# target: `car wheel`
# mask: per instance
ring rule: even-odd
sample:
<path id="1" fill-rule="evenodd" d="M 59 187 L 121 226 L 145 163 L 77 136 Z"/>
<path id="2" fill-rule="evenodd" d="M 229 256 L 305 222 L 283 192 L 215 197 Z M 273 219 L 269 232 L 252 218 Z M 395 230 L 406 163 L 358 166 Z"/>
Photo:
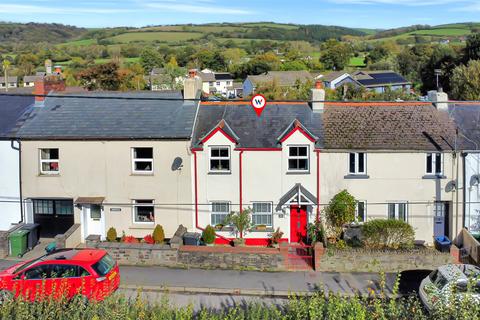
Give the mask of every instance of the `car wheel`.
<path id="1" fill-rule="evenodd" d="M 6 290 L 0 290 L 0 304 L 2 304 L 6 301 L 11 300 L 13 298 L 13 294 L 10 291 Z"/>

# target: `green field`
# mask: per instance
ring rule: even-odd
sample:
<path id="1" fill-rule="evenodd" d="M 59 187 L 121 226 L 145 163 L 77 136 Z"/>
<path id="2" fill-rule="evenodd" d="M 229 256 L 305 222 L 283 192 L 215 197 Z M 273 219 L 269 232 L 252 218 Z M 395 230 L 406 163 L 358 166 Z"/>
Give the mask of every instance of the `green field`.
<path id="1" fill-rule="evenodd" d="M 353 57 L 350 59 L 349 66 L 354 67 L 365 67 L 364 59 L 366 59 L 362 56 L 358 56 L 360 57 Z"/>
<path id="2" fill-rule="evenodd" d="M 194 32 L 211 33 L 228 32 L 243 31 L 248 28 L 238 26 L 220 25 L 212 25 L 190 26 L 186 25 L 184 26 L 169 26 L 149 27 L 140 29 L 143 31 L 171 31 Z"/>
<path id="3" fill-rule="evenodd" d="M 410 35 L 415 35 L 413 34 L 421 35 L 442 36 L 463 36 L 471 34 L 471 30 L 470 29 L 450 28 L 440 28 L 436 29 L 420 30 L 412 32 L 411 31 Z"/>
<path id="4" fill-rule="evenodd" d="M 143 42 L 152 42 L 156 41 L 165 42 L 178 42 L 196 39 L 200 38 L 205 35 L 201 33 L 189 32 L 128 32 L 107 39 L 117 43 Z"/>
<path id="5" fill-rule="evenodd" d="M 96 39 L 84 39 L 80 40 L 72 41 L 60 44 L 57 46 L 79 46 L 96 44 L 97 43 Z"/>

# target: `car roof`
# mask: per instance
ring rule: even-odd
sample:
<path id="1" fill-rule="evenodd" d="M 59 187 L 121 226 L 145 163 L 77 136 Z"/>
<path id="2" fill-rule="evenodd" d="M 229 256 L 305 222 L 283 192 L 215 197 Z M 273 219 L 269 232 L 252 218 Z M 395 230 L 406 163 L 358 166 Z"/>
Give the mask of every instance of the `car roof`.
<path id="1" fill-rule="evenodd" d="M 99 260 L 107 253 L 103 250 L 89 249 L 60 249 L 62 250 L 57 250 L 45 256 L 43 260 L 44 262 L 59 261 L 89 262 L 93 263 Z"/>
<path id="2" fill-rule="evenodd" d="M 448 280 L 467 280 L 469 276 L 476 275 L 480 275 L 480 268 L 472 265 L 464 264 L 448 264 L 450 265 L 445 265 L 438 268 L 439 272 Z"/>

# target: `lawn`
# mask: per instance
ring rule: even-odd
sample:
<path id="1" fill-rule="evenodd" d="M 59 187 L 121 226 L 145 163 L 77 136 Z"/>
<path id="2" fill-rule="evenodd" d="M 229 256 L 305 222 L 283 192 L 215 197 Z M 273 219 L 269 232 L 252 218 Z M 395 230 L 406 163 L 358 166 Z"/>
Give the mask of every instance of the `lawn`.
<path id="1" fill-rule="evenodd" d="M 353 57 L 350 59 L 349 66 L 354 67 L 365 67 L 364 58 L 363 56 L 359 56 L 357 57 Z"/>
<path id="2" fill-rule="evenodd" d="M 125 33 L 109 38 L 108 39 L 116 43 L 144 42 L 151 42 L 155 41 L 168 42 L 177 42 L 191 40 L 200 38 L 205 35 L 201 33 L 189 32 L 170 32 L 129 32 Z"/>

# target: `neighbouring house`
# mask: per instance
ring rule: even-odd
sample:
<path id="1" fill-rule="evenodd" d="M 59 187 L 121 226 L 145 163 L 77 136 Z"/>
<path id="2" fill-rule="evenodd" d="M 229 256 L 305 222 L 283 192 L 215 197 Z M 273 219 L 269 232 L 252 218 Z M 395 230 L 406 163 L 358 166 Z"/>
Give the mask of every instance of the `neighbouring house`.
<path id="1" fill-rule="evenodd" d="M 270 233 L 277 228 L 284 232 L 284 241 L 297 242 L 306 238 L 307 224 L 315 220 L 335 194 L 345 189 L 358 200 L 356 218 L 360 223 L 373 218 L 387 218 L 403 220 L 414 226 L 417 239 L 432 244 L 434 235 L 456 236 L 458 209 L 453 205 L 456 192 L 451 186 L 457 178 L 455 171 L 455 127 L 446 110 L 437 109 L 431 103 L 387 104 L 376 103 L 350 104 L 341 103 L 325 104 L 315 101 L 312 106 L 306 103 L 268 104 L 260 117 L 244 103 L 205 102 L 200 106 L 193 138 L 194 168 L 195 217 L 198 229 L 210 224 L 218 227 L 219 243 L 235 237 L 229 226 L 221 226 L 227 213 L 250 207 L 253 211 L 252 219 L 255 226 L 245 237 L 248 244 L 266 244 Z M 323 100 L 321 88 L 312 90 L 314 100 Z"/>
<path id="2" fill-rule="evenodd" d="M 16 76 L 8 76 L 8 78 L 6 82 L 5 77 L 0 77 L 0 89 L 13 88 L 19 87 L 18 86 L 18 77 Z"/>
<path id="3" fill-rule="evenodd" d="M 480 238 L 480 130 L 480 104 L 469 104 L 453 103 L 449 105 L 449 111 L 455 121 L 459 131 L 459 143 L 463 150 L 462 155 L 463 163 L 459 169 L 462 173 L 464 184 L 458 186 L 464 191 L 456 201 L 464 203 L 463 222 L 462 226 L 478 238 Z"/>
<path id="4" fill-rule="evenodd" d="M 23 87 L 34 87 L 36 81 L 37 81 L 43 78 L 45 76 L 39 75 L 32 75 L 28 76 L 24 76 L 23 79 Z"/>
<path id="5" fill-rule="evenodd" d="M 385 92 L 387 87 L 393 90 L 402 90 L 408 93 L 411 88 L 411 83 L 399 74 L 393 71 L 365 71 L 361 70 L 350 74 L 344 71 L 338 71 L 332 72 L 321 78 L 324 84 L 325 88 L 336 89 L 350 83 L 357 87 L 361 87 L 381 93 Z"/>
<path id="6" fill-rule="evenodd" d="M 380 93 L 385 92 L 389 88 L 392 90 L 402 90 L 405 92 L 409 93 L 411 88 L 411 83 L 399 74 L 393 71 L 388 70 L 386 71 L 357 71 L 352 74 L 352 77 L 359 83 L 368 90 L 371 90 Z"/>
<path id="7" fill-rule="evenodd" d="M 192 230 L 192 187 L 190 146 L 193 127 L 198 105 L 196 101 L 185 101 L 180 92 L 163 93 L 155 92 L 90 92 L 73 94 L 55 92 L 55 97 L 38 97 L 31 113 L 16 135 L 22 142 L 22 179 L 26 221 L 40 223 L 41 237 L 52 237 L 65 232 L 75 224 L 81 226 L 77 229 L 79 242 L 91 234 L 100 235 L 103 240 L 109 227 L 114 227 L 118 233 L 142 237 L 152 232 L 156 224 L 162 225 L 167 237 L 172 237 L 180 223 Z M 198 98 L 199 83 L 194 79 L 186 79 L 184 94 L 186 99 Z M 39 83 L 36 93 L 50 91 Z"/>
<path id="8" fill-rule="evenodd" d="M 267 83 L 276 82 L 278 86 L 283 87 L 292 87 L 298 82 L 304 82 L 309 81 L 313 82 L 314 78 L 308 71 L 270 71 L 266 73 L 259 75 L 248 75 L 246 79 L 243 84 L 243 93 L 245 97 L 253 94 L 258 86 Z"/>
<path id="9" fill-rule="evenodd" d="M 0 97 L 0 212 L 1 216 L 0 223 L 0 231 L 9 230 L 12 224 L 16 224 L 23 220 L 21 204 L 20 162 L 21 144 L 17 139 L 13 138 L 20 122 L 22 121 L 25 115 L 32 106 L 34 102 L 34 98 L 29 96 L 12 96 L 4 95 Z"/>
<path id="10" fill-rule="evenodd" d="M 203 84 L 202 89 L 205 94 L 219 94 L 227 98 L 233 98 L 235 93 L 233 86 L 234 80 L 230 73 L 222 72 L 214 72 L 208 69 L 205 69 L 197 73 L 202 80 Z"/>

